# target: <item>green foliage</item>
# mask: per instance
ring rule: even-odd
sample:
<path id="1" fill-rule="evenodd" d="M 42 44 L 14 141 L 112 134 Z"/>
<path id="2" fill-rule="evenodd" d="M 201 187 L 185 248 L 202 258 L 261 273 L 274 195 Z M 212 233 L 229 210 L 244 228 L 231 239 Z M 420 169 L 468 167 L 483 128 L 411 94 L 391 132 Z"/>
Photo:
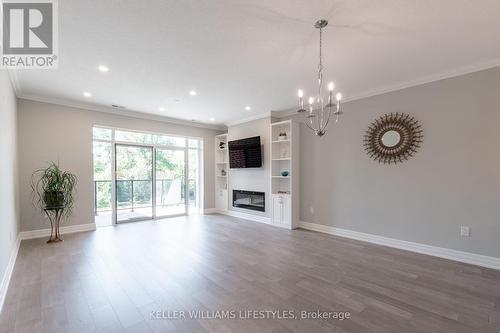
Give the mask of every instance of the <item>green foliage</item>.
<path id="1" fill-rule="evenodd" d="M 44 200 L 45 192 L 63 192 L 65 205 L 64 214 L 67 218 L 71 214 L 74 203 L 74 198 L 73 193 L 76 187 L 77 179 L 75 175 L 69 172 L 61 170 L 58 164 L 51 162 L 48 167 L 34 171 L 31 178 L 32 200 L 34 206 L 42 210 L 47 206 Z"/>

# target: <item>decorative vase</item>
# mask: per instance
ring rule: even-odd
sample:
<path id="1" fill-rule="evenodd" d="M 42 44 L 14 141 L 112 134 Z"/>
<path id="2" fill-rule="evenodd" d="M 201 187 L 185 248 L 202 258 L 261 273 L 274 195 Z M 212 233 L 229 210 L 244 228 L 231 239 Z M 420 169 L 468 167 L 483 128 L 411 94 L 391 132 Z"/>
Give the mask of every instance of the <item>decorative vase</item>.
<path id="1" fill-rule="evenodd" d="M 285 170 L 283 170 L 282 172 L 281 170 L 281 175 L 285 177 L 287 177 L 289 174 L 289 172 Z"/>

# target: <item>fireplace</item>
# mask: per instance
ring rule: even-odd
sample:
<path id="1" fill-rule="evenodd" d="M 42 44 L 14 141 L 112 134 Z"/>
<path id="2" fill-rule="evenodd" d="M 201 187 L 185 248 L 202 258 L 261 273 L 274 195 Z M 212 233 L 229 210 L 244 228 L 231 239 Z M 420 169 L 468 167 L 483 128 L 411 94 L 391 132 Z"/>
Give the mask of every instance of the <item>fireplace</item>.
<path id="1" fill-rule="evenodd" d="M 265 193 L 263 192 L 248 191 L 238 190 L 233 190 L 233 207 L 243 208 L 246 209 L 260 211 L 265 212 Z"/>

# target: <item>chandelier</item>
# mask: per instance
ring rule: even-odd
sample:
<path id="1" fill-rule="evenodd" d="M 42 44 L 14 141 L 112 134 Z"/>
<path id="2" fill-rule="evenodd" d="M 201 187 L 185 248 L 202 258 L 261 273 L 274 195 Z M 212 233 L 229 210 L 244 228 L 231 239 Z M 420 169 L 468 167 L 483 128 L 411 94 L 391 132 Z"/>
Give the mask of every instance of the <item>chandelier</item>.
<path id="1" fill-rule="evenodd" d="M 324 135 L 332 114 L 335 116 L 335 121 L 338 122 L 339 117 L 342 113 L 340 109 L 340 101 L 342 97 L 340 92 L 337 93 L 335 97 L 336 102 L 334 102 L 333 94 L 334 92 L 335 86 L 333 82 L 328 82 L 328 96 L 326 100 L 323 97 L 322 91 L 323 87 L 323 75 L 322 52 L 322 31 L 328 24 L 328 20 L 320 20 L 315 23 L 314 27 L 319 29 L 319 53 L 318 78 L 318 89 L 316 97 L 309 96 L 307 110 L 304 106 L 304 92 L 300 89 L 298 90 L 299 104 L 299 108 L 297 112 L 305 114 L 304 122 L 315 134 L 320 137 Z"/>

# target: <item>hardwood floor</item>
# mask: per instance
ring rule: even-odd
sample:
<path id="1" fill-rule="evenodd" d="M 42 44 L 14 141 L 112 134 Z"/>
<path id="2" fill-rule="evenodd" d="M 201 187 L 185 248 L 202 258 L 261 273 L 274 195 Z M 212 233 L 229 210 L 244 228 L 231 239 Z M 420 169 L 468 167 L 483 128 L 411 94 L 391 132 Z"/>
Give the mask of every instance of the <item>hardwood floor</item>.
<path id="1" fill-rule="evenodd" d="M 219 215 L 172 218 L 155 222 L 143 222 L 103 228 L 95 232 L 66 235 L 64 243 L 47 245 L 44 239 L 24 241 L 21 246 L 4 308 L 0 316 L 0 332 L 92 332 L 96 331 L 135 332 L 399 332 L 500 332 L 500 271 L 492 270 L 371 244 L 303 230 L 288 231 L 257 223 Z M 325 311 L 350 312 L 351 319 L 279 319 L 151 319 L 153 311 L 184 311 L 189 318 L 189 311 L 213 311 L 235 311 L 238 317 L 240 310 L 272 310 L 291 311 L 300 316 L 301 311 Z"/>

